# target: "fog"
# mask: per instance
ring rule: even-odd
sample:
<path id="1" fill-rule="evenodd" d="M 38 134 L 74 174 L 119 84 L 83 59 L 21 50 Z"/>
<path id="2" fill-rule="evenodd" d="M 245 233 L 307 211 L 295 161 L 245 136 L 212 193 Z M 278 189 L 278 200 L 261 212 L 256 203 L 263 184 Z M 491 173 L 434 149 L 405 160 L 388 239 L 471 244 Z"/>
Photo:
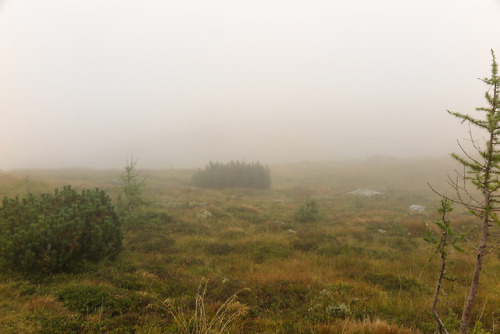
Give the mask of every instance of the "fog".
<path id="1" fill-rule="evenodd" d="M 446 113 L 447 109 L 467 113 L 484 104 L 485 86 L 476 78 L 488 76 L 491 62 L 490 49 L 495 49 L 500 59 L 500 0 L 351 1 L 289 0 L 138 1 L 122 0 L 7 0 L 0 3 L 0 169 L 80 167 L 101 168 L 121 168 L 132 152 L 140 168 L 202 167 L 209 161 L 241 160 L 274 163 L 308 160 L 330 160 L 363 158 L 378 154 L 400 157 L 443 156 L 456 149 L 456 140 L 467 136 L 467 128 Z"/>

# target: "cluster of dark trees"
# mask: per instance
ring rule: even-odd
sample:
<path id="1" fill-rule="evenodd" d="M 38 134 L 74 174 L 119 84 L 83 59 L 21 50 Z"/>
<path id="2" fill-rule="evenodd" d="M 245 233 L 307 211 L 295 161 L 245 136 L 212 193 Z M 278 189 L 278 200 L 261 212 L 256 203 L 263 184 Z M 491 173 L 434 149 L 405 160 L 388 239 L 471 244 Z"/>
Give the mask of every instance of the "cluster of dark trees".
<path id="1" fill-rule="evenodd" d="M 244 187 L 260 189 L 268 189 L 271 184 L 270 171 L 268 167 L 264 167 L 258 162 L 247 163 L 236 161 L 232 161 L 228 163 L 210 162 L 204 170 L 198 170 L 193 176 L 192 181 L 193 185 L 199 187 L 217 189 L 236 187 Z"/>

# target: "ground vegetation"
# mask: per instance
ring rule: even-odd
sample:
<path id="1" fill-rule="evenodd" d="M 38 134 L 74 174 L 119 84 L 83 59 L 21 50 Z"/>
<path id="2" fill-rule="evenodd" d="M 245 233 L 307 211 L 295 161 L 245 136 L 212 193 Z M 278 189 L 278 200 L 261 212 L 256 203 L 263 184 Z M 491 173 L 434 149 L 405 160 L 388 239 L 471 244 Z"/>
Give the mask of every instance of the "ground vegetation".
<path id="1" fill-rule="evenodd" d="M 115 259 L 104 258 L 96 262 L 84 261 L 77 271 L 34 276 L 4 269 L 0 273 L 0 328 L 8 333 L 179 333 L 183 323 L 203 325 L 203 321 L 189 322 L 195 314 L 203 314 L 208 324 L 220 310 L 230 316 L 239 312 L 228 326 L 230 333 L 432 333 L 437 326 L 429 306 L 435 293 L 433 289 L 441 263 L 438 258 L 429 259 L 436 250 L 435 245 L 424 241 L 427 230 L 421 222 L 443 218 L 436 210 L 437 196 L 429 191 L 426 180 L 439 187 L 445 187 L 444 177 L 456 167 L 446 159 L 398 160 L 377 158 L 364 161 L 273 165 L 273 187 L 265 191 L 249 188 L 205 189 L 191 186 L 191 178 L 195 171 L 183 170 L 140 171 L 149 180 L 145 187 L 145 199 L 152 203 L 122 216 L 123 250 Z M 119 192 L 115 185 L 121 171 L 62 170 L 58 171 L 29 171 L 33 189 L 45 192 L 71 180 L 78 191 L 97 184 L 116 200 Z M 496 296 L 500 290 L 498 275 L 500 254 L 491 253 L 482 274 L 482 286 L 475 301 L 481 306 L 473 310 L 473 319 L 482 321 L 482 330 L 492 333 L 498 332 L 500 301 Z M 447 306 L 442 317 L 450 332 L 458 331 L 465 290 L 470 282 L 467 277 L 476 255 L 465 252 L 454 254 L 453 274 L 458 278 L 446 284 Z M 0 196 L 14 197 L 25 192 L 24 176 L 16 173 L 0 173 Z M 446 217 L 453 222 L 457 234 L 477 230 L 475 219 L 457 205 Z M 321 209 L 321 219 L 305 223 L 296 221 L 295 212 L 311 197 Z M 361 198 L 347 194 L 356 189 L 372 189 L 385 195 Z M 413 203 L 427 207 L 423 214 L 414 214 L 408 209 Z M 438 237 L 440 229 L 433 223 L 428 226 Z M 230 309 L 222 307 L 227 300 L 233 303 Z"/>

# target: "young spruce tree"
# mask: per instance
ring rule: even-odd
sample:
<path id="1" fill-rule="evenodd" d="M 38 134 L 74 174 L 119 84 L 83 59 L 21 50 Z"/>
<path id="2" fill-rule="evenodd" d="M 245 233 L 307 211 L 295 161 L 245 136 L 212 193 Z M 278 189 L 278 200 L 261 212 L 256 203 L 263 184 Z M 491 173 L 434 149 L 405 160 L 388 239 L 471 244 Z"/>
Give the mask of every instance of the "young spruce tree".
<path id="1" fill-rule="evenodd" d="M 427 241 L 434 244 L 436 253 L 440 258 L 440 269 L 435 288 L 432 306 L 432 313 L 436 322 L 436 329 L 435 333 L 441 333 L 449 334 L 449 332 L 440 316 L 438 309 L 438 302 L 445 302 L 447 301 L 440 298 L 446 298 L 447 295 L 444 291 L 444 285 L 445 281 L 453 281 L 454 279 L 448 272 L 451 252 L 453 249 L 460 252 L 464 250 L 457 245 L 464 237 L 464 235 L 455 233 L 452 227 L 452 222 L 447 218 L 447 214 L 453 210 L 450 201 L 446 199 L 441 199 L 441 207 L 437 210 L 441 217 L 442 218 L 432 221 L 440 232 L 440 233 L 437 237 L 426 223 L 427 232 L 424 238 Z"/>
<path id="2" fill-rule="evenodd" d="M 132 155 L 130 160 L 127 160 L 125 168 L 121 176 L 121 179 L 123 183 L 122 189 L 124 197 L 124 199 L 119 198 L 120 203 L 123 209 L 127 211 L 134 211 L 138 207 L 146 203 L 145 202 L 142 196 L 145 179 L 140 176 L 136 169 L 137 160 L 134 160 L 133 155 Z"/>
<path id="3" fill-rule="evenodd" d="M 464 174 L 458 174 L 456 180 L 450 182 L 455 192 L 455 197 L 446 199 L 463 206 L 472 214 L 477 217 L 480 224 L 480 233 L 477 237 L 478 243 L 474 248 L 477 253 L 475 264 L 467 298 L 465 302 L 461 318 L 460 329 L 460 334 L 469 334 L 472 318 L 472 313 L 480 283 L 480 276 L 485 256 L 498 246 L 490 244 L 491 229 L 500 222 L 496 212 L 500 210 L 499 206 L 500 198 L 500 145 L 500 78 L 498 74 L 498 66 L 492 49 L 492 57 L 491 76 L 480 80 L 488 86 L 485 96 L 488 103 L 487 107 L 475 108 L 486 115 L 482 118 L 476 118 L 466 114 L 447 111 L 453 116 L 485 132 L 484 142 L 479 143 L 471 137 L 471 142 L 476 152 L 471 153 L 467 151 L 458 143 L 463 155 L 453 153 L 452 157 L 462 165 L 464 170 Z M 471 184 L 475 189 L 479 190 L 480 196 L 476 197 L 468 191 L 467 183 Z"/>

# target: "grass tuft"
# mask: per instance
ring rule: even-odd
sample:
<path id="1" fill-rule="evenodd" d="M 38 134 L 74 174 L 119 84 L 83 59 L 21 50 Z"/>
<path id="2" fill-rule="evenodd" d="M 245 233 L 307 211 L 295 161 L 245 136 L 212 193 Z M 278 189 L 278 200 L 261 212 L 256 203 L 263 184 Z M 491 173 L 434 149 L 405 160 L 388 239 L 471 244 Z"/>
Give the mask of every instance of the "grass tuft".
<path id="1" fill-rule="evenodd" d="M 217 309 L 213 315 L 207 313 L 206 300 L 206 296 L 208 280 L 204 280 L 199 286 L 195 301 L 195 310 L 190 314 L 184 312 L 182 308 L 175 306 L 172 300 L 168 298 L 163 300 L 158 299 L 157 306 L 166 311 L 173 319 L 177 327 L 178 333 L 185 334 L 215 334 L 230 333 L 231 327 L 237 318 L 247 313 L 249 308 L 245 305 L 237 301 L 237 295 L 240 291 L 232 295 Z"/>

